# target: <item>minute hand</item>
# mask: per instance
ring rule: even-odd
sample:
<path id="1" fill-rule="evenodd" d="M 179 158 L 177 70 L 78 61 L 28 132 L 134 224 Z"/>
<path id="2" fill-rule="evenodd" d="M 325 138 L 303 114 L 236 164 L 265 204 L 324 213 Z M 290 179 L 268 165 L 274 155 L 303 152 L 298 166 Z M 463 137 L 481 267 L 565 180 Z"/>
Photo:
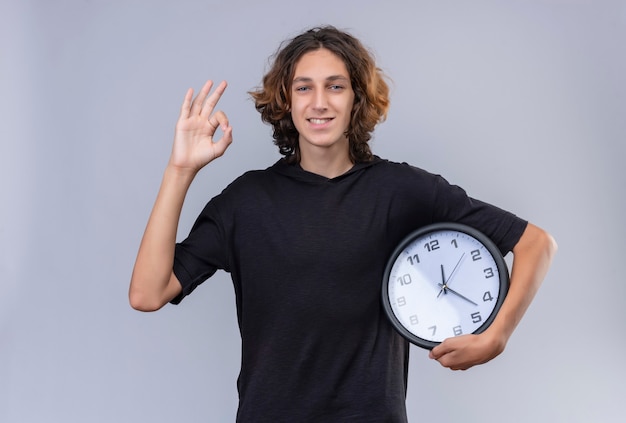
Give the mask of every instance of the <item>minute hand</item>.
<path id="1" fill-rule="evenodd" d="M 453 269 L 453 270 L 446 280 L 446 278 L 445 278 L 443 265 L 442 263 L 441 268 L 442 284 L 438 284 L 441 288 L 437 296 L 438 299 L 442 293 L 446 294 L 448 289 L 449 289 L 447 285 L 452 278 L 459 267 L 464 258 L 465 254 L 465 252 L 463 252 L 463 253 Z"/>

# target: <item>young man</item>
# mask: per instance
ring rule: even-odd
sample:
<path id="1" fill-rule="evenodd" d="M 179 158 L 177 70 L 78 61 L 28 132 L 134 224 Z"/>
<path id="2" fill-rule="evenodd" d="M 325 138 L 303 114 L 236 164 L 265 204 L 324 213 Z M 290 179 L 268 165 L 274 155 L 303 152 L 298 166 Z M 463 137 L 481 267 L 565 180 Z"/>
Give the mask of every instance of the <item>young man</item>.
<path id="1" fill-rule="evenodd" d="M 284 157 L 267 170 L 246 172 L 206 205 L 185 241 L 176 243 L 178 221 L 186 192 L 199 169 L 222 155 L 232 141 L 232 128 L 224 112 L 214 110 L 227 85 L 222 81 L 211 95 L 212 82 L 207 83 L 194 100 L 191 89 L 186 94 L 177 123 L 173 150 L 139 250 L 130 286 L 130 303 L 137 310 L 153 311 L 169 302 L 178 303 L 219 268 L 230 273 L 235 287 L 238 320 L 242 339 L 242 365 L 238 385 L 240 400 L 237 421 L 246 422 L 359 422 L 406 421 L 405 402 L 409 345 L 389 324 L 379 298 L 384 265 L 396 245 L 412 230 L 441 220 L 465 223 L 487 234 L 503 252 L 514 251 L 510 291 L 496 319 L 484 334 L 452 337 L 433 349 L 430 356 L 451 369 L 465 369 L 489 361 L 501 353 L 541 283 L 556 247 L 548 233 L 506 211 L 468 197 L 461 188 L 450 185 L 442 178 L 406 164 L 393 163 L 373 156 L 367 143 L 376 124 L 387 116 L 388 87 L 368 51 L 353 37 L 332 27 L 314 28 L 294 38 L 277 53 L 273 67 L 263 79 L 263 86 L 252 94 L 263 120 L 274 126 L 274 141 Z M 212 137 L 219 126 L 224 136 L 215 142 Z"/>

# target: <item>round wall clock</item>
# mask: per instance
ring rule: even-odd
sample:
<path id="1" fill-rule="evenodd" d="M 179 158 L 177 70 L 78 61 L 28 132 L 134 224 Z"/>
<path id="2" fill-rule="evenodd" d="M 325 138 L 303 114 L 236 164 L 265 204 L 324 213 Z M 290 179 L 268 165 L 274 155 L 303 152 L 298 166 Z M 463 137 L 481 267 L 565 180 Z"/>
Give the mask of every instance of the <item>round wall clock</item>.
<path id="1" fill-rule="evenodd" d="M 431 349 L 447 338 L 470 333 L 477 334 L 486 330 L 493 321 L 507 294 L 509 283 L 509 274 L 505 261 L 495 244 L 481 232 L 465 225 L 454 223 L 435 223 L 414 231 L 399 244 L 389 259 L 383 278 L 382 295 L 384 309 L 395 329 L 412 343 L 424 348 Z"/>

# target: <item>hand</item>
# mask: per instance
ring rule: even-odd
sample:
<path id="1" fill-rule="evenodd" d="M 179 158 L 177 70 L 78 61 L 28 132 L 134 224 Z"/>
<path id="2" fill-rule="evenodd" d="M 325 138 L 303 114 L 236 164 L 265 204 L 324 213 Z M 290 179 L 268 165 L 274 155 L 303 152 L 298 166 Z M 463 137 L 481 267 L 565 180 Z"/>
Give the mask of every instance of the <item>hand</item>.
<path id="1" fill-rule="evenodd" d="M 193 90 L 189 89 L 186 94 L 182 105 L 180 115 L 176 125 L 174 144 L 170 160 L 170 165 L 183 170 L 197 171 L 216 158 L 221 156 L 232 142 L 232 129 L 226 116 L 222 111 L 213 112 L 227 85 L 225 81 L 219 84 L 213 93 L 209 95 L 213 85 L 213 81 L 207 81 L 197 96 L 192 102 Z M 223 136 L 218 140 L 214 142 L 213 137 L 218 128 L 222 128 Z"/>
<path id="2" fill-rule="evenodd" d="M 454 370 L 466 370 L 476 365 L 483 364 L 491 360 L 501 354 L 506 344 L 506 340 L 493 336 L 487 332 L 477 335 L 469 334 L 446 339 L 440 344 L 432 349 L 429 355 L 430 358 L 436 360 L 444 367 Z"/>

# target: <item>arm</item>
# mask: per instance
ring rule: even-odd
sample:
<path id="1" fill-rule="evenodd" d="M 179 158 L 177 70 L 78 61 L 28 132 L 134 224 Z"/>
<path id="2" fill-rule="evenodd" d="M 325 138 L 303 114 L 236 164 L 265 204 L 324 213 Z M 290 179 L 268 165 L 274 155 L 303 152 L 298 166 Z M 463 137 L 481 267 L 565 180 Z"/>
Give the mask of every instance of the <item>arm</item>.
<path id="1" fill-rule="evenodd" d="M 492 325 L 480 335 L 466 335 L 447 339 L 430 352 L 430 358 L 437 360 L 443 366 L 455 370 L 465 370 L 475 365 L 487 362 L 499 355 L 504 349 L 508 340 L 529 306 L 546 274 L 557 248 L 556 243 L 549 234 L 536 226 L 529 223 L 522 236 L 513 249 L 514 257 L 509 290 L 506 298 Z"/>
<path id="2" fill-rule="evenodd" d="M 140 245 L 132 275 L 129 291 L 129 300 L 132 307 L 142 311 L 153 311 L 159 309 L 181 292 L 181 285 L 172 271 L 178 223 L 186 194 L 197 172 L 204 166 L 223 154 L 232 141 L 232 129 L 225 114 L 219 111 L 212 113 L 227 84 L 223 82 L 209 95 L 213 83 L 209 80 L 192 102 L 193 92 L 190 88 L 186 94 L 176 126 L 173 149 L 159 191 Z M 223 137 L 214 142 L 212 138 L 219 126 L 223 129 Z"/>

